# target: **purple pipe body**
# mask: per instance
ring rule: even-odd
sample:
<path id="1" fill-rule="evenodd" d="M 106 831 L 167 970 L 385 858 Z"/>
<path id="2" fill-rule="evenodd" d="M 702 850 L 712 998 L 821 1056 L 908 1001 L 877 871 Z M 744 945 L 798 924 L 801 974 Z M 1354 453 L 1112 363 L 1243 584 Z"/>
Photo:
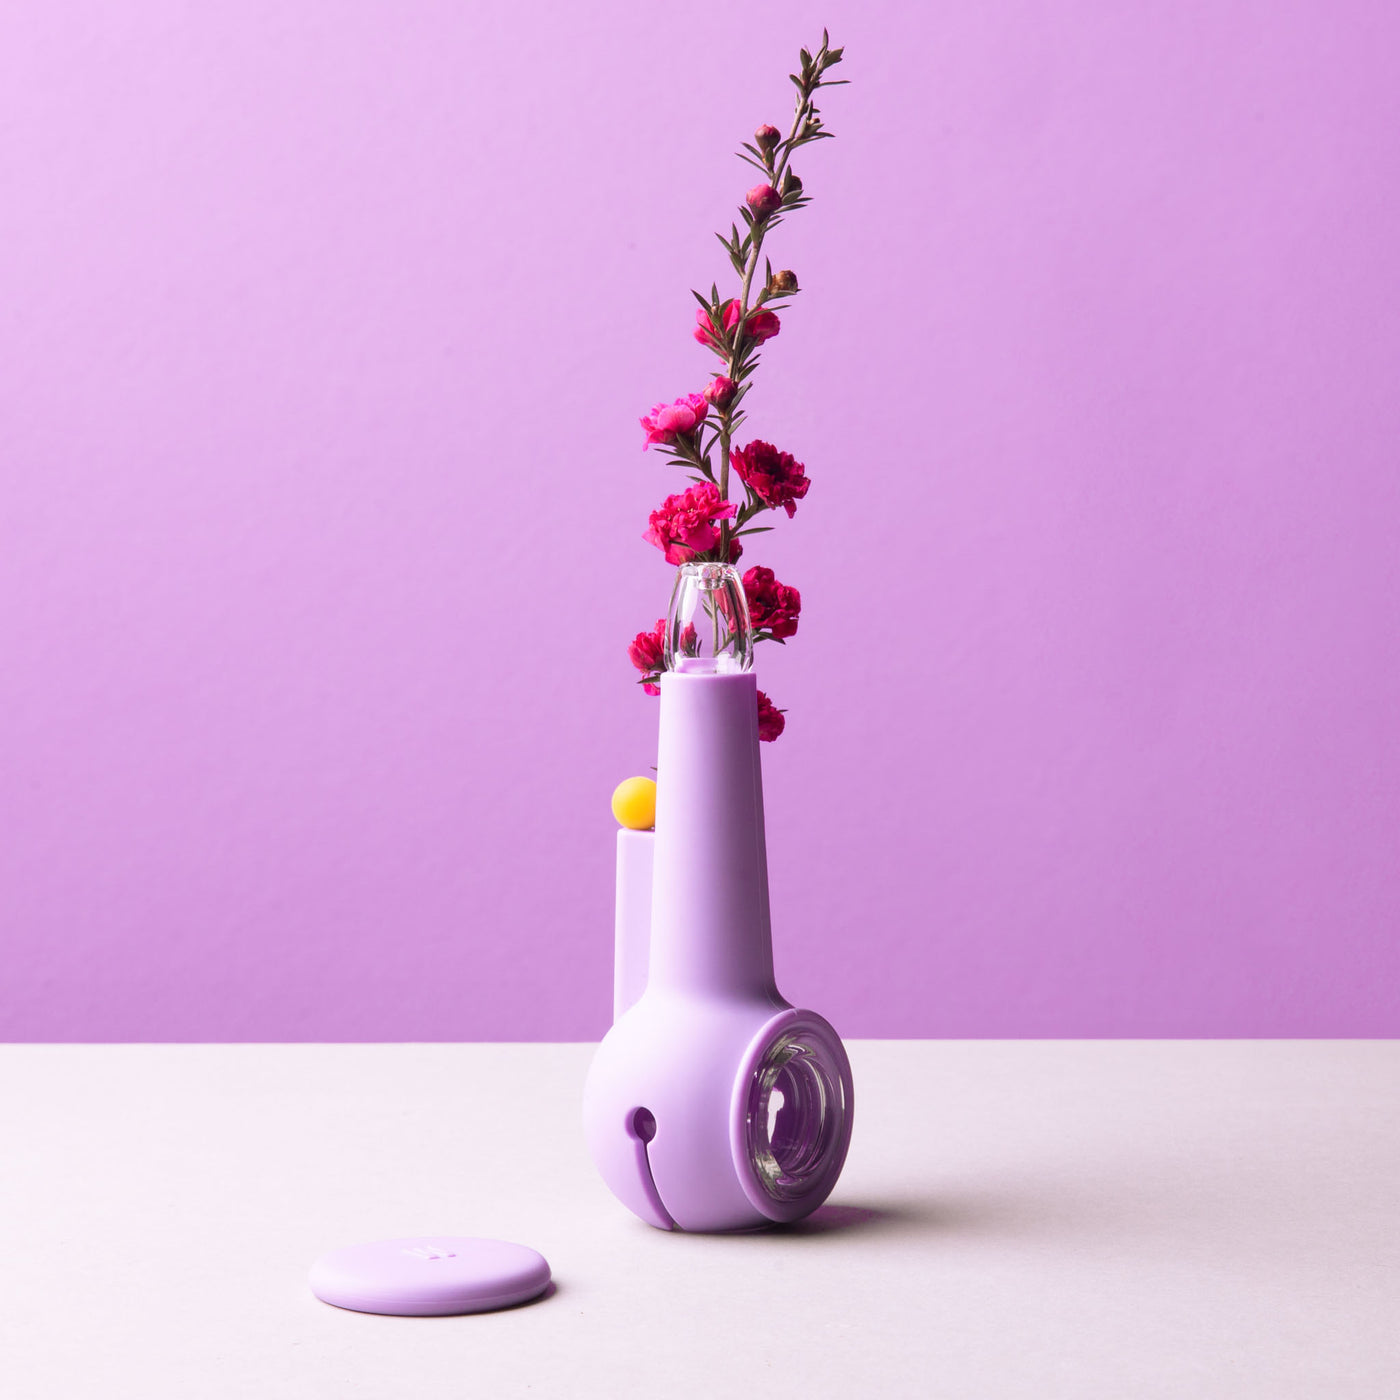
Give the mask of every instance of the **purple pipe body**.
<path id="1" fill-rule="evenodd" d="M 792 1009 L 777 991 L 773 972 L 755 676 L 743 674 L 664 674 L 661 680 L 657 820 L 650 849 L 632 833 L 620 832 L 614 1025 L 595 1056 L 585 1093 L 585 1126 L 595 1163 L 615 1195 L 650 1225 L 696 1231 L 735 1230 L 799 1218 L 817 1207 L 836 1183 L 849 1141 L 852 1093 L 848 1060 L 835 1032 L 819 1015 Z M 649 928 L 640 918 L 650 871 Z"/>

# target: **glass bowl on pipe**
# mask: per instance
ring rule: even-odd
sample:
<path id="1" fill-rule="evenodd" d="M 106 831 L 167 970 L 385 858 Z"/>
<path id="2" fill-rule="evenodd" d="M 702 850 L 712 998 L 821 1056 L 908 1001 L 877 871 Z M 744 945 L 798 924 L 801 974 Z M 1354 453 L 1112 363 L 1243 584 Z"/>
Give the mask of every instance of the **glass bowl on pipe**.
<path id="1" fill-rule="evenodd" d="M 748 604 L 740 576 L 733 565 L 709 562 L 685 563 L 678 568 L 670 600 L 664 642 L 665 668 L 671 671 L 694 674 L 724 674 L 750 671 L 753 664 L 753 641 Z"/>

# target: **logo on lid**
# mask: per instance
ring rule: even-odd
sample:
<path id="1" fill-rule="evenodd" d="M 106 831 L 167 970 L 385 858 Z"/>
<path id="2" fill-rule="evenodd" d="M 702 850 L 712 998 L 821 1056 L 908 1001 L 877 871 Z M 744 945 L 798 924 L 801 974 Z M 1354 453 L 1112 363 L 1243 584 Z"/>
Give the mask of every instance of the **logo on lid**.
<path id="1" fill-rule="evenodd" d="M 402 1254 L 428 1261 L 455 1257 L 455 1253 L 444 1246 L 421 1245 L 401 1250 Z"/>

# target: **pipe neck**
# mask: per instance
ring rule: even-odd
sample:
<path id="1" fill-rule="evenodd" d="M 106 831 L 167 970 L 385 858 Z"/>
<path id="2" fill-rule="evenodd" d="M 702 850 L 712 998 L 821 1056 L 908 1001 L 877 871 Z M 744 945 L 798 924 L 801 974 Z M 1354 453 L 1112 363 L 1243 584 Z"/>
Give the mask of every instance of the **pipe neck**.
<path id="1" fill-rule="evenodd" d="M 649 985 L 674 992 L 735 998 L 775 999 L 760 758 L 758 746 L 756 677 L 750 672 L 727 674 L 663 674 L 661 690 Z"/>

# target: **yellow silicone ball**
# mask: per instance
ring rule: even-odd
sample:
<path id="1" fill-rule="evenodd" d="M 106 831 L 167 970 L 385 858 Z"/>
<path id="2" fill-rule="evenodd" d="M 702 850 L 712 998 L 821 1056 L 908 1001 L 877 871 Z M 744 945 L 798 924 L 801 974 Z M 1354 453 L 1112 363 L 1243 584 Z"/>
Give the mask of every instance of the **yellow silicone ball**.
<path id="1" fill-rule="evenodd" d="M 648 777 L 632 777 L 621 782 L 614 791 L 611 801 L 612 813 L 622 827 L 634 830 L 648 830 L 654 827 L 656 803 L 656 782 Z"/>

